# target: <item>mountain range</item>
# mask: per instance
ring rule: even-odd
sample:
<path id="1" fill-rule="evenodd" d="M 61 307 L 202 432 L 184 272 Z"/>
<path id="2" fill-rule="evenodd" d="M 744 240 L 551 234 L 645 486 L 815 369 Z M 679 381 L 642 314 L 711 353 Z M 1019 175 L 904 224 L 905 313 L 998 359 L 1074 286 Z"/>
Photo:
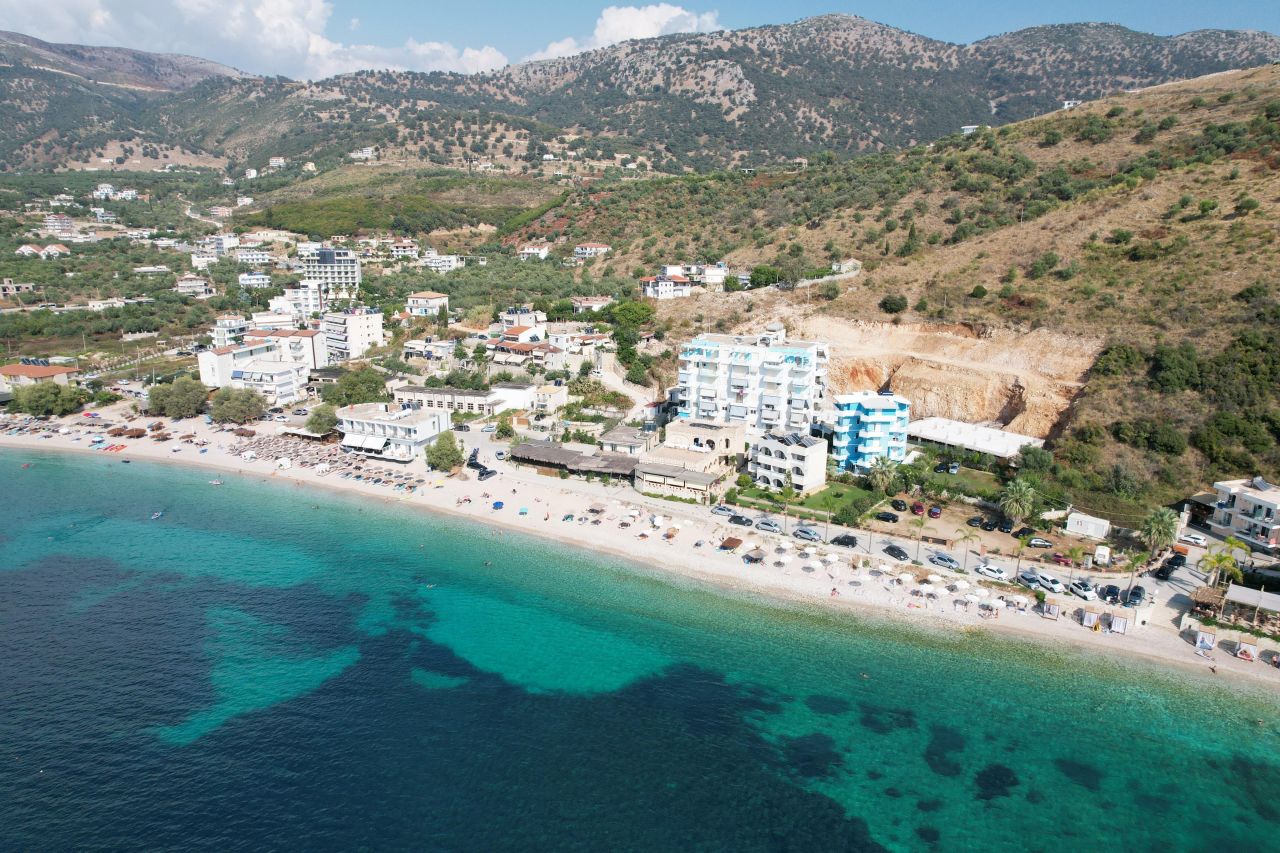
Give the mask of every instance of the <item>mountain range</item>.
<path id="1" fill-rule="evenodd" d="M 135 156 L 226 165 L 257 164 L 276 154 L 336 161 L 355 145 L 375 145 L 388 156 L 448 165 L 479 159 L 518 169 L 549 151 L 601 164 L 630 158 L 645 167 L 670 172 L 763 164 L 829 151 L 839 157 L 935 140 L 969 124 L 999 125 L 1055 110 L 1065 100 L 1088 100 L 1121 91 L 1268 62 L 1280 54 L 1280 37 L 1255 31 L 1202 30 L 1164 38 L 1108 24 L 1075 24 L 1034 27 L 962 45 L 943 42 L 849 15 L 825 15 L 789 24 L 631 41 L 565 58 L 526 63 L 478 75 L 384 71 L 358 72 L 311 83 L 251 75 L 206 60 L 120 49 L 53 45 L 15 34 L 0 34 L 0 154 L 4 168 L 28 168 Z"/>

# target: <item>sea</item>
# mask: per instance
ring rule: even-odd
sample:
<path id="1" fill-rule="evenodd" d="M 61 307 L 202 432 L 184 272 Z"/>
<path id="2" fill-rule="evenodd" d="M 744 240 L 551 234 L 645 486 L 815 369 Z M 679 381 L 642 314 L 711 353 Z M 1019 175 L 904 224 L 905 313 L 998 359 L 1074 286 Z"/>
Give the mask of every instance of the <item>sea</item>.
<path id="1" fill-rule="evenodd" d="M 921 630 L 908 624 L 772 602 L 679 581 L 661 570 L 406 506 L 249 475 L 223 475 L 220 487 L 199 469 L 10 449 L 0 459 L 0 850 L 460 850 L 1280 850 L 1280 699 L 1271 691 L 1143 661 L 967 632 Z"/>

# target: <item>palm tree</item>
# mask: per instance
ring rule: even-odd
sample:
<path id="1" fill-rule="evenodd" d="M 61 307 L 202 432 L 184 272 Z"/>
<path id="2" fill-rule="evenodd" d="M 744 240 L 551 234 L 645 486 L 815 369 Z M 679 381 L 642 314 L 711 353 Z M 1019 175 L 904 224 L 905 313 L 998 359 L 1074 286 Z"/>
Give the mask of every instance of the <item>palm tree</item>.
<path id="1" fill-rule="evenodd" d="M 897 464 L 886 456 L 881 456 L 873 460 L 868 473 L 868 480 L 873 489 L 889 494 L 892 486 L 897 478 Z"/>
<path id="2" fill-rule="evenodd" d="M 1150 560 L 1152 556 L 1150 552 L 1139 552 L 1131 556 L 1130 565 L 1130 577 L 1128 591 L 1125 598 L 1131 592 L 1134 585 L 1135 574 L 1139 565 L 1145 566 Z"/>
<path id="3" fill-rule="evenodd" d="M 1029 536 L 1024 536 L 1017 539 L 1018 545 L 1015 547 L 1014 552 L 1017 562 L 1015 571 L 1020 573 L 1020 565 L 1021 559 L 1027 548 L 1031 537 Z"/>
<path id="4" fill-rule="evenodd" d="M 1166 507 L 1159 507 L 1151 512 L 1143 521 L 1139 530 L 1139 537 L 1150 551 L 1154 554 L 1158 554 L 1162 549 L 1172 544 L 1176 539 L 1179 523 L 1179 517 L 1174 511 Z"/>
<path id="5" fill-rule="evenodd" d="M 922 515 L 912 519 L 909 523 L 915 530 L 914 536 L 917 542 L 917 548 L 915 560 L 919 563 L 921 545 L 923 534 L 928 527 L 928 518 Z"/>
<path id="6" fill-rule="evenodd" d="M 1233 581 L 1243 581 L 1243 572 L 1237 562 L 1236 552 L 1250 553 L 1248 547 L 1240 540 L 1235 537 L 1229 536 L 1218 545 L 1213 547 L 1197 562 L 1197 567 L 1204 571 L 1210 585 L 1217 586 L 1223 578 Z"/>
<path id="7" fill-rule="evenodd" d="M 1035 508 L 1036 493 L 1031 484 L 1022 478 L 1017 478 L 1009 483 L 1003 491 L 999 499 L 998 504 L 1005 517 L 1016 525 L 1032 515 Z"/>
<path id="8" fill-rule="evenodd" d="M 784 487 L 778 492 L 778 498 L 781 502 L 783 506 L 784 527 L 784 535 L 786 532 L 789 504 L 796 499 L 797 493 L 794 487 L 791 475 L 787 473 Z"/>
<path id="9" fill-rule="evenodd" d="M 1069 584 L 1074 582 L 1074 570 L 1077 564 L 1083 561 L 1085 553 L 1085 548 L 1081 546 L 1077 545 L 1067 549 L 1065 553 L 1071 561 Z"/>
<path id="10" fill-rule="evenodd" d="M 977 540 L 981 537 L 968 528 L 961 527 L 956 529 L 956 541 L 962 548 L 964 552 L 964 570 L 967 574 L 967 560 L 970 549 L 966 547 L 964 543 Z"/>

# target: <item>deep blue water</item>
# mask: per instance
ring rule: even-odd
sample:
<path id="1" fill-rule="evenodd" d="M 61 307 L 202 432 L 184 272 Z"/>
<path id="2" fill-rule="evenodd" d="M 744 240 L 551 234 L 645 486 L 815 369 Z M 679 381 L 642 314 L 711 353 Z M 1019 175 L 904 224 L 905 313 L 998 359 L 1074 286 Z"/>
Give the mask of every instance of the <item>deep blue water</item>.
<path id="1" fill-rule="evenodd" d="M 198 470 L 3 450 L 0 460 L 0 850 L 184 849 L 239 850 L 765 849 L 1074 850 L 1104 846 L 1136 850 L 1280 850 L 1280 704 L 1272 694 L 1230 693 L 1208 678 L 971 635 L 937 636 L 893 624 L 785 609 L 678 585 L 652 572 L 485 527 L 248 476 L 214 489 Z"/>

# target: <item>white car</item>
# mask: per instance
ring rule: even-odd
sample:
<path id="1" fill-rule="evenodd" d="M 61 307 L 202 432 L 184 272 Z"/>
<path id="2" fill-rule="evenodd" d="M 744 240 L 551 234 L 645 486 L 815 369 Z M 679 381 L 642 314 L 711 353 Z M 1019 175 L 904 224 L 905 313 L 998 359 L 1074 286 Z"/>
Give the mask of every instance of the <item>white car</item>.
<path id="1" fill-rule="evenodd" d="M 1047 591 L 1055 593 L 1061 593 L 1065 591 L 1065 586 L 1060 580 L 1053 576 L 1039 571 L 1039 584 Z"/>
<path id="2" fill-rule="evenodd" d="M 1071 593 L 1087 601 L 1096 600 L 1098 596 L 1092 584 L 1086 579 L 1077 580 L 1070 584 L 1069 589 Z"/>
<path id="3" fill-rule="evenodd" d="M 1183 533 L 1178 540 L 1200 547 L 1207 547 L 1207 537 L 1202 534 L 1196 533 Z"/>
<path id="4" fill-rule="evenodd" d="M 1005 568 L 992 564 L 983 564 L 975 567 L 975 572 L 993 579 L 1003 581 L 1007 581 L 1009 577 L 1009 572 Z"/>

